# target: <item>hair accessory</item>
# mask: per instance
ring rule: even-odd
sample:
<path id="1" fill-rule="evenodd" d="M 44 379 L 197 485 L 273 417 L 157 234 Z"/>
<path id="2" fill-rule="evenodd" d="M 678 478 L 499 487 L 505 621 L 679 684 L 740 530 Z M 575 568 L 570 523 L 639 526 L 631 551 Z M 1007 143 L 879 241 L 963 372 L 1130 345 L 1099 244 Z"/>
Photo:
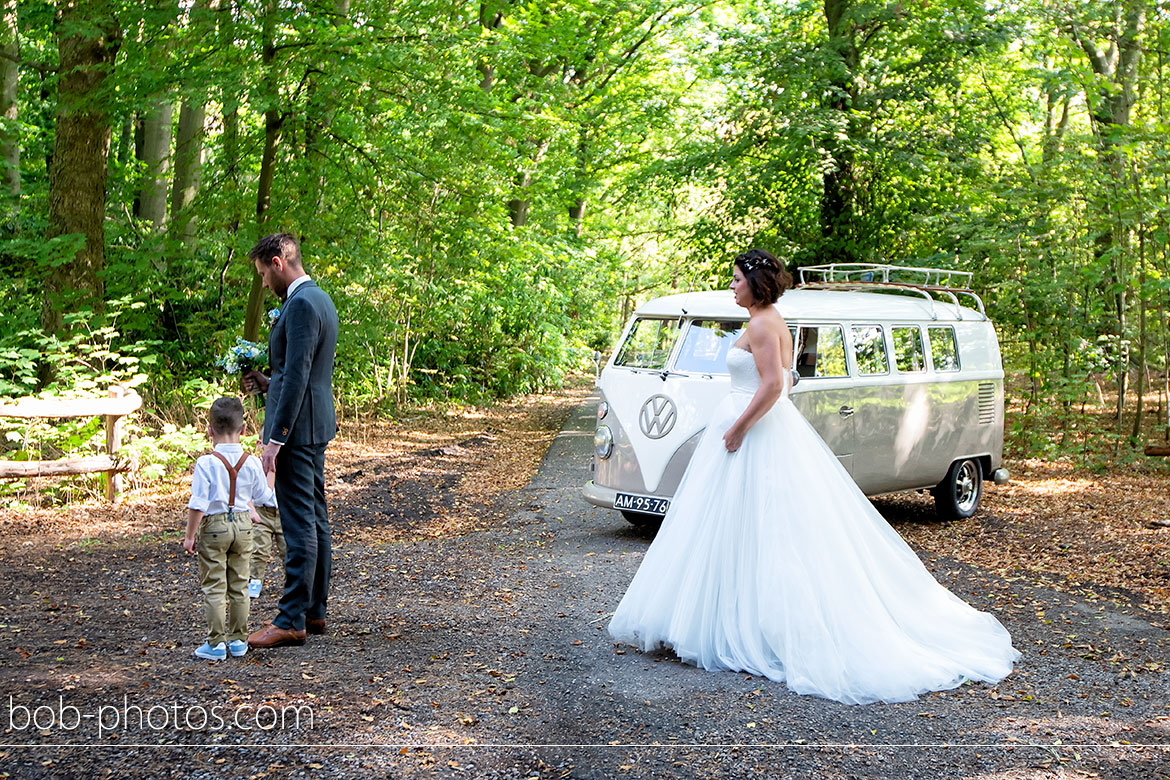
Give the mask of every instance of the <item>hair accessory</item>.
<path id="1" fill-rule="evenodd" d="M 750 273 L 762 268 L 764 268 L 775 271 L 779 271 L 777 264 L 769 257 L 765 255 L 752 252 L 737 256 L 736 263 L 742 267 L 745 272 Z"/>

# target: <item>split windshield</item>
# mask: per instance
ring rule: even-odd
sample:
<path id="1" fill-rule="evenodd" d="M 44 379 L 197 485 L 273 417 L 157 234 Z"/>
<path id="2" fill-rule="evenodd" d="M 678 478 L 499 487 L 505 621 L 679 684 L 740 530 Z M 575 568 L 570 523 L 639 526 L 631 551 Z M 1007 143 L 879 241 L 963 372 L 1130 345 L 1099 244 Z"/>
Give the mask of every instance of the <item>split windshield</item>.
<path id="1" fill-rule="evenodd" d="M 680 319 L 638 319 L 634 324 L 614 361 L 614 365 L 634 368 L 664 370 L 678 335 Z"/>
<path id="2" fill-rule="evenodd" d="M 641 369 L 664 370 L 681 332 L 685 331 L 678 355 L 672 368 L 677 371 L 718 374 L 727 373 L 726 362 L 727 352 L 743 330 L 744 322 L 740 320 L 697 319 L 688 322 L 677 319 L 658 319 L 644 318 L 636 321 L 613 363 L 618 366 Z"/>
<path id="3" fill-rule="evenodd" d="M 676 371 L 711 373 L 727 373 L 726 359 L 728 351 L 742 332 L 744 325 L 742 321 L 724 321 L 699 319 L 691 322 L 684 339 L 674 366 Z"/>

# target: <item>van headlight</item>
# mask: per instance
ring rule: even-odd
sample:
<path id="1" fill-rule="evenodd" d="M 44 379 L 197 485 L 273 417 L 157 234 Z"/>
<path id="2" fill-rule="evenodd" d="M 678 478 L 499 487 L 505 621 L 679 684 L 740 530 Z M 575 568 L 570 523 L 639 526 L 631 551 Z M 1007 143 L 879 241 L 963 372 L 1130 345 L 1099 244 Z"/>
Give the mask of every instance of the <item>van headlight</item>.
<path id="1" fill-rule="evenodd" d="M 599 420 L 604 418 L 608 414 L 609 408 L 609 404 L 605 401 L 601 401 L 598 406 L 597 411 L 597 419 Z"/>
<path id="2" fill-rule="evenodd" d="M 599 458 L 606 459 L 611 455 L 613 448 L 613 436 L 609 426 L 601 425 L 596 429 L 594 437 L 594 447 L 595 453 Z"/>

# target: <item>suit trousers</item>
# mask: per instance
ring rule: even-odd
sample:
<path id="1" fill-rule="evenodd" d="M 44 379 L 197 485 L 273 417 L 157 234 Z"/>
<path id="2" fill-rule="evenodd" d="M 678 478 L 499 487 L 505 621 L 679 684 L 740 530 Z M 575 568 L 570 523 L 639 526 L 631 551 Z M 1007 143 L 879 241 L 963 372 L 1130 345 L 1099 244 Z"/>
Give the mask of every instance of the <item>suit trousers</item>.
<path id="1" fill-rule="evenodd" d="M 285 565 L 285 587 L 273 624 L 283 629 L 304 630 L 306 619 L 324 619 L 331 572 L 331 536 L 324 491 L 324 455 L 327 443 L 303 445 L 287 444 L 281 447 L 276 458 L 275 487 L 286 548 Z"/>

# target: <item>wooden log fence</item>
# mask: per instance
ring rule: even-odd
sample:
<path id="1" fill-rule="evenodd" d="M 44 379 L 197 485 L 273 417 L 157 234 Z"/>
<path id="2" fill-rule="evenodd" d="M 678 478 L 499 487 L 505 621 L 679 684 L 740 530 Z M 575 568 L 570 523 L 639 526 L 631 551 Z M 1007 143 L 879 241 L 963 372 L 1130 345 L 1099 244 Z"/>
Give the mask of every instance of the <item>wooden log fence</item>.
<path id="1" fill-rule="evenodd" d="M 25 418 L 67 418 L 101 416 L 105 418 L 106 453 L 102 455 L 39 461 L 0 461 L 0 478 L 12 479 L 45 476 L 57 476 L 101 472 L 105 472 L 105 491 L 108 502 L 117 502 L 121 487 L 121 473 L 129 469 L 129 464 L 118 457 L 122 436 L 122 418 L 142 408 L 142 398 L 135 391 L 116 385 L 110 388 L 108 397 L 81 399 L 48 399 L 26 398 L 0 405 L 0 417 Z"/>

